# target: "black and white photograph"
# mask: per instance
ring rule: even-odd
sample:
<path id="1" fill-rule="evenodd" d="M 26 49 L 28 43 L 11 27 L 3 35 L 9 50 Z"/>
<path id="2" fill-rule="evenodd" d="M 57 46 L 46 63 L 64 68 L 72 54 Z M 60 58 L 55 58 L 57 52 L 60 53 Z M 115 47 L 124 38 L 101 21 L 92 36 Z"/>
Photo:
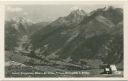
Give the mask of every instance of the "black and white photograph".
<path id="1" fill-rule="evenodd" d="M 5 67 L 4 65 L 5 71 L 5 77 L 8 78 L 53 78 L 79 78 L 84 77 L 82 78 L 91 77 L 111 77 L 118 78 L 123 77 L 124 69 L 124 37 L 124 30 L 123 32 L 124 24 L 124 12 L 123 5 L 117 4 L 73 4 L 67 3 L 69 4 L 28 4 L 30 5 L 24 4 L 9 4 L 5 6 L 4 37 Z"/>

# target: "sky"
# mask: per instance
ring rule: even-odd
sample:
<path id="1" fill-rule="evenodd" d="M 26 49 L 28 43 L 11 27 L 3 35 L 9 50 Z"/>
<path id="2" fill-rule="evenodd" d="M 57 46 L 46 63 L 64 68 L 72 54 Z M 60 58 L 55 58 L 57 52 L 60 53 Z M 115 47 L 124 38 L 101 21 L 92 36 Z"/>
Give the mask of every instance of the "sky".
<path id="1" fill-rule="evenodd" d="M 51 4 L 53 5 L 8 5 L 6 6 L 5 15 L 6 13 L 5 18 L 8 19 L 9 19 L 17 17 L 24 17 L 34 22 L 50 22 L 55 20 L 59 17 L 63 17 L 68 15 L 71 11 L 78 8 L 82 9 L 87 13 L 91 12 L 91 11 L 96 9 L 99 8 L 104 8 L 105 6 L 109 6 L 107 5 L 85 5 L 83 4 L 79 5 L 81 4 L 76 5 L 78 4 L 74 5 L 76 4 L 71 5 L 67 4 L 66 6 L 66 4 L 62 5 L 57 5 Z M 112 6 L 121 8 L 123 6 L 119 5 L 112 5 Z"/>

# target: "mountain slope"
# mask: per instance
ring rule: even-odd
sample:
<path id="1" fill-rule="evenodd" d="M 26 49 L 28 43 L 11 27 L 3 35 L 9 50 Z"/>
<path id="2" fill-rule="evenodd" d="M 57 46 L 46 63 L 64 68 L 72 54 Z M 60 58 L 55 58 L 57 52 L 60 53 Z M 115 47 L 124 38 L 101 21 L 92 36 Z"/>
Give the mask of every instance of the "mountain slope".
<path id="1" fill-rule="evenodd" d="M 19 45 L 17 44 L 27 36 L 28 39 L 31 35 L 33 33 L 39 30 L 39 29 L 44 27 L 49 24 L 48 22 L 34 23 L 31 21 L 23 17 L 18 17 L 20 18 L 14 18 L 10 20 L 5 21 L 5 49 L 10 50 L 15 50 L 13 49 Z"/>
<path id="2" fill-rule="evenodd" d="M 71 57 L 72 60 L 77 62 L 81 59 L 99 59 L 103 61 L 105 63 L 117 63 L 118 60 L 120 57 L 120 62 L 124 53 L 121 53 L 123 47 L 122 46 L 122 34 L 119 35 L 118 33 L 122 33 L 121 29 L 123 29 L 123 27 L 119 23 L 123 21 L 123 17 L 122 10 L 118 8 L 114 8 L 110 7 L 109 8 L 105 9 L 107 8 L 98 9 L 92 12 L 91 12 L 89 16 L 87 16 L 87 14 L 82 11 L 78 10 L 71 12 L 68 16 L 64 17 L 62 17 L 51 23 L 46 29 L 42 30 L 41 30 L 37 33 L 33 35 L 32 39 L 32 43 L 34 48 L 34 50 L 39 50 L 40 55 L 45 56 L 46 58 L 53 55 L 54 56 L 64 59 Z M 109 55 L 113 56 L 110 58 L 115 58 L 115 59 L 107 61 L 109 60 L 106 59 L 111 57 L 109 57 Z M 107 47 L 107 48 L 111 49 L 111 53 L 108 52 L 108 49 L 105 48 Z M 114 42 L 107 46 L 107 44 L 111 42 L 108 41 L 110 41 Z M 119 50 L 120 50 L 118 54 L 116 56 L 116 52 Z M 114 50 L 112 53 L 112 49 L 114 48 Z M 104 53 L 102 52 L 103 50 L 104 48 Z M 38 56 L 36 53 L 34 54 L 37 56 Z M 117 45 L 118 47 L 114 46 Z M 106 54 L 107 52 L 108 54 L 108 55 Z M 118 16 L 118 20 L 117 18 Z"/>
<path id="3" fill-rule="evenodd" d="M 37 32 L 33 34 L 31 38 L 32 38 L 32 42 L 34 46 L 34 48 L 39 47 L 41 46 L 39 45 L 45 45 L 43 44 L 39 44 L 42 42 L 40 41 L 45 41 L 45 39 L 46 37 L 46 41 L 47 40 L 47 38 L 50 40 L 55 41 L 51 39 L 54 38 L 52 39 L 57 38 L 59 37 L 55 37 L 53 36 L 58 36 L 62 37 L 59 39 L 64 38 L 64 39 L 68 37 L 69 37 L 74 28 L 79 22 L 83 20 L 83 19 L 86 15 L 84 11 L 82 10 L 78 10 L 80 9 L 73 11 L 72 11 L 69 15 L 65 17 L 61 17 L 54 21 L 46 27 L 45 28 L 40 30 Z M 62 41 L 64 40 L 62 39 L 61 43 L 63 43 Z M 62 35 L 65 37 L 60 36 Z M 38 42 L 40 43 L 35 43 Z M 49 42 L 47 41 L 45 42 Z"/>
<path id="4" fill-rule="evenodd" d="M 121 64 L 123 60 L 123 14 L 122 9 L 110 7 L 107 8 L 103 8 L 95 10 L 88 14 L 87 14 L 82 10 L 77 10 L 73 11 L 68 15 L 64 17 L 61 17 L 49 24 L 44 27 L 43 26 L 38 24 L 36 25 L 32 25 L 32 27 L 35 27 L 39 25 L 39 27 L 43 27 L 33 33 L 31 33 L 29 41 L 30 41 L 27 45 L 25 50 L 27 51 L 31 46 L 31 52 L 27 53 L 29 57 L 43 60 L 44 61 L 55 64 L 59 61 L 59 64 L 63 63 L 76 64 L 80 66 L 83 65 L 82 63 L 83 61 L 85 66 L 89 66 L 93 68 L 97 68 L 99 65 L 103 63 L 108 64 Z M 22 29 L 20 29 L 20 31 L 23 30 L 26 35 L 26 31 Z M 17 35 L 19 34 L 14 34 Z"/>

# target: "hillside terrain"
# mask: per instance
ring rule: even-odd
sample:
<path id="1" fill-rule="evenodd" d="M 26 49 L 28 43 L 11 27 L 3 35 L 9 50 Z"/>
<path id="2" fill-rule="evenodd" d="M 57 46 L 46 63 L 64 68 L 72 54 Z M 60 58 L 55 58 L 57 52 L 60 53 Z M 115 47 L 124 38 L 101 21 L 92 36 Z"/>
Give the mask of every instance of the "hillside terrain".
<path id="1" fill-rule="evenodd" d="M 60 17 L 54 21 L 50 23 L 46 22 L 34 23 L 25 21 L 25 19 L 20 19 L 16 22 L 17 21 L 6 21 L 5 24 L 5 39 L 6 61 L 8 62 L 13 61 L 21 63 L 26 66 L 31 66 L 33 67 L 32 71 L 41 71 L 45 72 L 50 71 L 56 72 L 75 71 L 84 71 L 95 76 L 97 75 L 95 74 L 100 74 L 103 70 L 99 69 L 99 66 L 105 64 L 114 64 L 116 65 L 118 70 L 123 70 L 123 9 L 119 8 L 113 8 L 111 5 L 110 7 L 97 9 L 93 11 L 88 14 L 83 10 L 80 9 L 74 10 L 68 15 L 64 17 Z M 88 77 L 91 76 L 90 74 Z"/>

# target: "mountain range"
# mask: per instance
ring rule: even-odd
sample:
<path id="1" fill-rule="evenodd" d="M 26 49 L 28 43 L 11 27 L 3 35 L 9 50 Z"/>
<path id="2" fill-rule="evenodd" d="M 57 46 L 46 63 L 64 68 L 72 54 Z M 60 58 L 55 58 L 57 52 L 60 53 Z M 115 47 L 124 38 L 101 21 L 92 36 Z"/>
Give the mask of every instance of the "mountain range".
<path id="1" fill-rule="evenodd" d="M 23 20 L 22 18 L 19 22 L 15 22 L 9 21 L 5 23 L 5 44 L 6 50 L 14 50 L 11 48 L 18 47 L 17 42 L 21 42 L 20 39 L 27 35 L 29 42 L 25 43 L 28 46 L 23 46 L 24 50 L 28 51 L 28 49 L 30 49 L 30 53 L 26 54 L 30 57 L 39 59 L 50 62 L 57 61 L 65 62 L 66 63 L 79 64 L 83 63 L 80 61 L 82 61 L 87 65 L 91 67 L 97 67 L 101 64 L 114 64 L 118 65 L 122 64 L 123 60 L 123 9 L 119 8 L 114 8 L 111 6 L 107 8 L 106 7 L 94 10 L 88 14 L 83 10 L 80 9 L 74 10 L 68 15 L 64 17 L 60 17 L 54 21 L 50 23 L 44 22 L 34 24 L 32 23 L 25 23 L 21 20 Z M 118 67 L 123 69 L 123 66 Z"/>

